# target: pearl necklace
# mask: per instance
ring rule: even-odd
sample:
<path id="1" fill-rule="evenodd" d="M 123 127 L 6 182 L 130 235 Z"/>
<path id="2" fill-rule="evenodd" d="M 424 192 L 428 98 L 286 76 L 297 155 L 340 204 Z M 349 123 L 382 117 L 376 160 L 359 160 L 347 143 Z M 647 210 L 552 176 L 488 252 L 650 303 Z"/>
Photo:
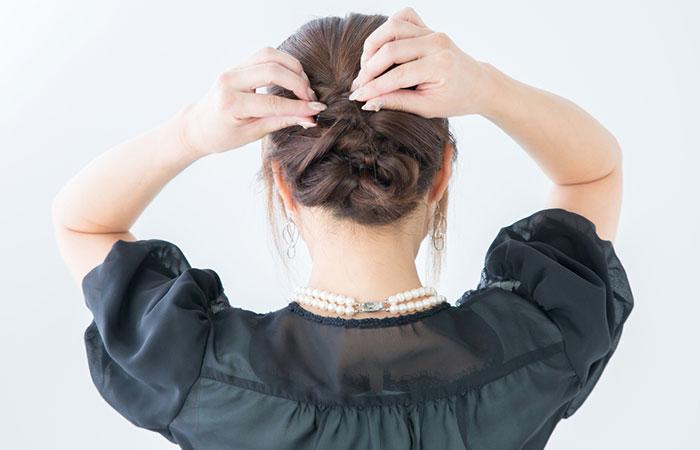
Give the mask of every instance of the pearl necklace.
<path id="1" fill-rule="evenodd" d="M 333 311 L 337 313 L 351 316 L 357 313 L 365 312 L 386 311 L 393 313 L 409 312 L 427 309 L 447 301 L 445 295 L 439 295 L 433 287 L 421 287 L 395 294 L 379 301 L 359 301 L 352 297 L 312 288 L 308 287 L 298 287 L 289 298 L 292 301 L 318 308 L 324 311 Z"/>

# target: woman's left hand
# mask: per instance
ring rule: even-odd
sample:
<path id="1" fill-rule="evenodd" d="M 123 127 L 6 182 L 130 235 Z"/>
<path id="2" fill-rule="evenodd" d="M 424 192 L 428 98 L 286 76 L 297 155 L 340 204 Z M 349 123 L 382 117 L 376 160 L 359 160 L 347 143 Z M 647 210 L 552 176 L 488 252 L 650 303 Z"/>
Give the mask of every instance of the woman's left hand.
<path id="1" fill-rule="evenodd" d="M 220 74 L 214 84 L 202 99 L 185 107 L 182 111 L 183 122 L 181 138 L 188 150 L 198 156 L 227 151 L 257 140 L 269 133 L 288 126 L 299 125 L 305 127 L 315 126 L 314 117 L 326 106 L 319 103 L 300 62 L 290 55 L 271 47 L 265 47 L 240 64 Z M 293 92 L 300 100 L 284 98 L 280 96 L 256 92 L 256 88 L 272 86 L 277 85 Z"/>
<path id="2" fill-rule="evenodd" d="M 443 32 L 437 32 L 429 28 L 412 8 L 408 7 L 397 12 L 371 33 L 365 40 L 360 62 L 360 70 L 351 87 L 352 93 L 348 99 L 365 102 L 361 109 L 376 111 L 380 109 L 391 109 L 411 112 L 428 118 L 456 116 L 481 113 L 490 102 L 494 89 L 488 66 L 465 53 Z"/>

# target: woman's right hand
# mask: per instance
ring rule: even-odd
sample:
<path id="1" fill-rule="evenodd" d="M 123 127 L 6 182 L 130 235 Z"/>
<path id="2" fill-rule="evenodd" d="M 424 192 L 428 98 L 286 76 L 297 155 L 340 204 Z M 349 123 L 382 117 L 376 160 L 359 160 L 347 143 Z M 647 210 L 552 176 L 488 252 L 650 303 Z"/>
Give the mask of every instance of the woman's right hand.
<path id="1" fill-rule="evenodd" d="M 410 112 L 429 118 L 436 117 L 447 117 L 481 113 L 493 90 L 493 85 L 486 64 L 476 60 L 459 49 L 445 33 L 434 31 L 427 27 L 415 11 L 409 7 L 397 12 L 366 38 L 361 59 L 361 69 L 353 83 L 350 100 L 367 102 L 361 107 L 366 110 L 392 109 Z M 394 63 L 399 65 L 385 73 Z M 415 90 L 405 88 L 416 86 Z"/>
<path id="2" fill-rule="evenodd" d="M 319 103 L 300 62 L 290 55 L 271 47 L 265 47 L 241 63 L 220 74 L 205 96 L 196 102 L 188 105 L 182 111 L 184 123 L 180 138 L 192 154 L 200 156 L 227 151 L 257 140 L 269 133 L 295 124 L 307 128 L 316 125 L 314 117 L 327 106 Z M 267 87 L 277 85 L 293 92 L 298 99 L 291 99 L 266 93 L 258 93 L 255 89 Z"/>

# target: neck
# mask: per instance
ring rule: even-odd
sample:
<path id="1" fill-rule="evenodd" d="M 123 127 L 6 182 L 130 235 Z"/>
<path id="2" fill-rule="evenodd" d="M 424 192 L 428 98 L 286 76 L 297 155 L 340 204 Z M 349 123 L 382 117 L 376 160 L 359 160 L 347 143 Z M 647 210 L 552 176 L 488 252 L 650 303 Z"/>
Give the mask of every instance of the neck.
<path id="1" fill-rule="evenodd" d="M 364 238 L 342 239 L 335 235 L 328 235 L 326 239 L 316 240 L 319 244 L 311 248 L 312 262 L 311 272 L 307 285 L 313 288 L 324 290 L 338 294 L 354 297 L 359 300 L 377 301 L 398 293 L 422 286 L 416 267 L 415 260 L 418 250 L 414 238 L 409 235 L 403 241 L 396 236 L 381 238 Z"/>

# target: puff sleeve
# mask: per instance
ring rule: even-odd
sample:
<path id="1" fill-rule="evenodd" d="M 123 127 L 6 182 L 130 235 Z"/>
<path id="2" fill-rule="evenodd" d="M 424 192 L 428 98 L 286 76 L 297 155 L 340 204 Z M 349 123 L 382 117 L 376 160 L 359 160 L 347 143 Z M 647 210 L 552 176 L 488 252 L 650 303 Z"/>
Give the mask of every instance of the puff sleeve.
<path id="1" fill-rule="evenodd" d="M 501 229 L 487 251 L 479 287 L 486 287 L 495 283 L 502 283 L 538 306 L 561 330 L 566 354 L 576 375 L 579 390 L 567 407 L 563 417 L 570 417 L 588 397 L 618 345 L 625 322 L 633 308 L 634 300 L 626 272 L 614 249 L 613 242 L 599 238 L 594 224 L 584 216 L 561 208 L 552 208 L 539 211 Z"/>
<path id="2" fill-rule="evenodd" d="M 91 270 L 82 280 L 82 288 L 86 304 L 94 318 L 85 331 L 84 338 L 90 375 L 101 396 L 124 417 L 137 426 L 158 432 L 171 441 L 176 442 L 167 427 L 182 407 L 191 387 L 199 376 L 211 324 L 210 318 L 214 308 L 228 305 L 219 276 L 213 270 L 192 268 L 180 249 L 172 243 L 156 239 L 135 241 L 119 240 L 115 242 L 103 262 Z"/>

